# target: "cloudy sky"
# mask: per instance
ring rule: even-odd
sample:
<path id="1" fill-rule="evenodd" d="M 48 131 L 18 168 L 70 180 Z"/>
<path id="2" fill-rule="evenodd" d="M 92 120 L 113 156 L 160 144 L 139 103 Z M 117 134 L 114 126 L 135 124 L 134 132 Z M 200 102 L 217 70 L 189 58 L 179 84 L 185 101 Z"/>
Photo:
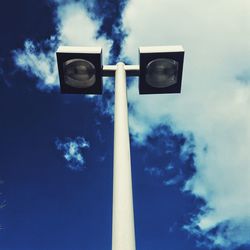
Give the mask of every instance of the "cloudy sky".
<path id="1" fill-rule="evenodd" d="M 114 64 L 120 60 L 129 64 L 138 64 L 138 46 L 167 45 L 182 45 L 185 50 L 184 68 L 181 94 L 138 96 L 138 78 L 128 78 L 129 120 L 130 132 L 137 250 L 187 250 L 223 249 L 250 250 L 250 113 L 248 109 L 250 105 L 250 5 L 248 0 L 229 1 L 223 0 L 212 1 L 202 0 L 123 0 L 119 1 L 103 0 L 45 0 L 37 1 L 25 0 L 4 3 L 1 8 L 0 23 L 1 32 L 0 47 L 0 107 L 1 113 L 0 132 L 1 136 L 0 181 L 0 248 L 6 250 L 111 249 L 112 198 L 113 116 L 113 104 L 114 82 L 112 78 L 104 78 L 104 90 L 102 96 L 89 96 L 60 94 L 55 52 L 59 45 L 98 46 L 103 47 L 103 60 L 105 64 Z"/>

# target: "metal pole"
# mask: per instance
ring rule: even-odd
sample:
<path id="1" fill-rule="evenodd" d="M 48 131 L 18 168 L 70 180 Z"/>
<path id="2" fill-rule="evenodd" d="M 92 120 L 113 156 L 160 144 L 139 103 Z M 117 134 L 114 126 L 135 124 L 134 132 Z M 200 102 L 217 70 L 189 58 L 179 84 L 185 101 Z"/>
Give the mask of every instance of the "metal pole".
<path id="1" fill-rule="evenodd" d="M 131 172 L 130 149 L 128 121 L 127 96 L 126 89 L 126 76 L 125 65 L 121 63 L 116 64 L 115 79 L 115 104 L 114 127 L 114 158 L 113 191 L 113 214 L 112 237 L 112 250 L 135 250 L 135 239 L 134 220 L 133 205 L 132 182 Z"/>

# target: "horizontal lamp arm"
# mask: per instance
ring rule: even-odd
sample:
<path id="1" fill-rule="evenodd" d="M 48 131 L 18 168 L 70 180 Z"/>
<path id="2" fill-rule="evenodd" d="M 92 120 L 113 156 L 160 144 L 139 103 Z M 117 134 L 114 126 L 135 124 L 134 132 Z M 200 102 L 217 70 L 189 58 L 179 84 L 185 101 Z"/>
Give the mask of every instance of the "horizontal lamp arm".
<path id="1" fill-rule="evenodd" d="M 115 65 L 103 65 L 102 72 L 102 76 L 106 76 L 110 77 L 115 76 L 115 72 L 117 68 L 117 66 Z M 126 76 L 139 76 L 139 70 L 140 72 L 139 66 L 140 65 L 125 65 Z"/>

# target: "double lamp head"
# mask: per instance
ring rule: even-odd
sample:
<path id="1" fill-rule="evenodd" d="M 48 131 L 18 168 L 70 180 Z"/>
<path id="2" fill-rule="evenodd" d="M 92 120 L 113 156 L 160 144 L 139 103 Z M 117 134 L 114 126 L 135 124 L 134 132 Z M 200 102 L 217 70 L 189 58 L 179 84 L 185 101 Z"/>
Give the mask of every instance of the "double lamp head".
<path id="1" fill-rule="evenodd" d="M 61 91 L 63 93 L 88 94 L 102 94 L 102 88 L 103 86 L 102 79 L 104 72 L 102 61 L 102 47 L 82 47 L 60 46 L 56 52 L 57 58 Z M 184 51 L 182 46 L 156 46 L 152 47 L 139 47 L 139 69 L 138 73 L 139 79 L 139 93 L 142 94 L 181 93 L 181 84 L 183 67 Z"/>

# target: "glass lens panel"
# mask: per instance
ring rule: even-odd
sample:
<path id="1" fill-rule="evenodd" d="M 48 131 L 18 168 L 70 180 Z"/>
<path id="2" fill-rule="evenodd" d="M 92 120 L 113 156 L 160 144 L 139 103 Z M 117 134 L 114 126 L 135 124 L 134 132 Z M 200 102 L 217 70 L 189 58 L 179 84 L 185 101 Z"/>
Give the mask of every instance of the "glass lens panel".
<path id="1" fill-rule="evenodd" d="M 164 88 L 172 85 L 177 83 L 178 69 L 178 62 L 172 59 L 162 58 L 161 58 L 150 61 L 147 66 L 146 81 L 150 86 L 158 88 Z"/>
<path id="2" fill-rule="evenodd" d="M 64 79 L 66 84 L 73 87 L 78 88 L 87 88 L 93 86 L 96 81 L 96 73 L 95 66 L 90 62 L 86 60 L 80 59 L 73 59 L 66 61 L 64 64 Z"/>

